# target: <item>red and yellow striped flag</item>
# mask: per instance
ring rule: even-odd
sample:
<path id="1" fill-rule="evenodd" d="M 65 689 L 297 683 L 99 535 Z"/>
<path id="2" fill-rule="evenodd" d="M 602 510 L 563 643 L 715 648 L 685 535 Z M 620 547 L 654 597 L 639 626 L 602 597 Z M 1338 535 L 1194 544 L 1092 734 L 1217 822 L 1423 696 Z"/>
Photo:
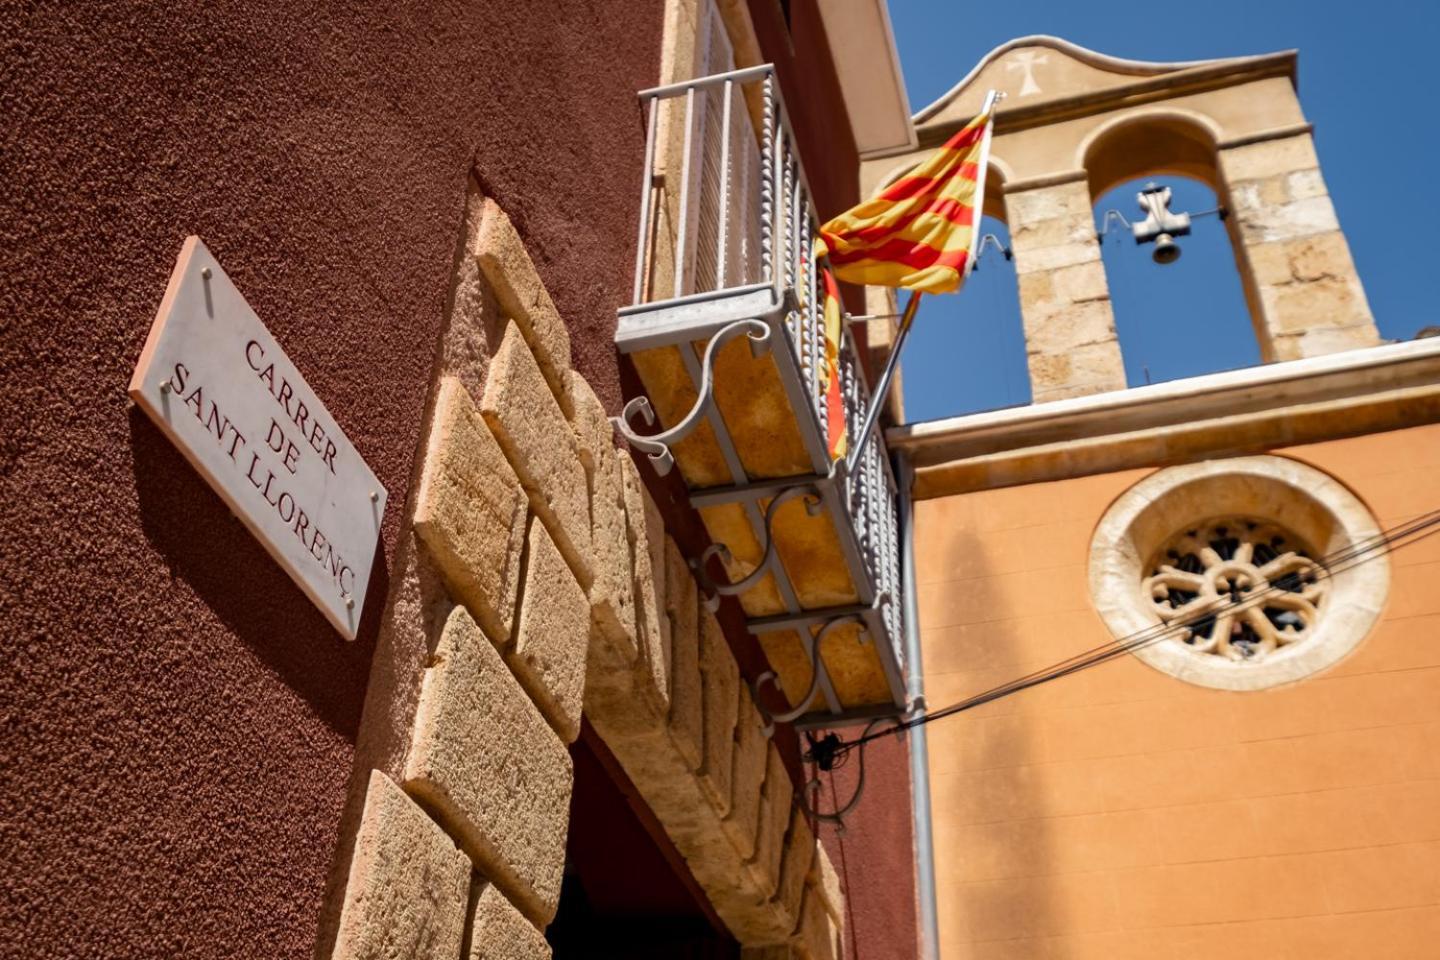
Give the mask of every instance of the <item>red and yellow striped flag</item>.
<path id="1" fill-rule="evenodd" d="M 841 394 L 839 360 L 843 318 L 838 286 L 829 268 L 821 268 L 823 287 L 822 293 L 824 330 L 826 379 L 825 384 L 826 435 L 828 452 L 832 461 L 845 457 L 848 449 L 848 434 Z"/>
<path id="2" fill-rule="evenodd" d="M 853 283 L 897 287 L 930 294 L 957 291 L 972 266 L 993 113 L 993 108 L 980 114 L 923 163 L 872 198 L 822 225 L 815 249 L 816 258 L 827 256 L 837 278 Z"/>

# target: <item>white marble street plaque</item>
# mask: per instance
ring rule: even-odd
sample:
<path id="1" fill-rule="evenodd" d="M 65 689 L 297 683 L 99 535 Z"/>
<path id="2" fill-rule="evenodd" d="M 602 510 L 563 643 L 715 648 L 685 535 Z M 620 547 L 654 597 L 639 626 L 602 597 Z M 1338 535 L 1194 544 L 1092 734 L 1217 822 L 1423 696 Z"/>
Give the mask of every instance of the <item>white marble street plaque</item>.
<path id="1" fill-rule="evenodd" d="M 129 393 L 346 639 L 355 639 L 388 495 L 340 427 L 198 237 L 186 239 L 129 386 Z"/>

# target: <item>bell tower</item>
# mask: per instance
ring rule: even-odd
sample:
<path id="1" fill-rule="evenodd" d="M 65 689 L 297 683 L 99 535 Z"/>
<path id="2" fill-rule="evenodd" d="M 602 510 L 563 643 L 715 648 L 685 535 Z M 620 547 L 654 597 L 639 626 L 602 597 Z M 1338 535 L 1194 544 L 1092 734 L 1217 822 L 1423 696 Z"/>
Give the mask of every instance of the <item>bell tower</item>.
<path id="1" fill-rule="evenodd" d="M 1048 36 L 1017 39 L 994 50 L 951 90 L 915 116 L 919 148 L 910 154 L 869 161 L 862 172 L 866 192 L 897 176 L 976 114 L 988 89 L 1003 90 L 991 155 L 992 198 L 985 211 L 1006 221 L 1013 246 L 1033 397 L 1036 403 L 1126 388 L 1126 380 L 1092 206 L 1103 193 L 1136 177 L 1188 176 L 1209 186 L 1229 215 L 1225 221 L 1262 360 L 1269 362 L 1311 357 L 1378 344 L 1379 336 L 1319 167 L 1311 132 L 1296 94 L 1296 52 L 1181 63 L 1149 63 L 1109 57 Z M 1150 239 L 1160 240 L 1162 255 L 1174 255 L 1159 222 Z M 1165 212 L 1157 195 L 1148 213 Z"/>

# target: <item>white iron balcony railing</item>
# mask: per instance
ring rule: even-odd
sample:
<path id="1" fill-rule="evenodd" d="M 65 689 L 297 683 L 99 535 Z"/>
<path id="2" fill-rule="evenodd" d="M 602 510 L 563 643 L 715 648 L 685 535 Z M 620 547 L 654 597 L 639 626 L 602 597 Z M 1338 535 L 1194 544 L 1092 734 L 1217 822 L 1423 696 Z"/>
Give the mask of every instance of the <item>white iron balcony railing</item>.
<path id="1" fill-rule="evenodd" d="M 812 248 L 818 220 L 772 66 L 765 65 L 643 91 L 647 130 L 633 303 L 619 311 L 616 344 L 631 357 L 648 395 L 630 400 L 616 426 L 664 474 L 677 464 L 716 546 L 697 559 L 698 575 L 712 597 L 736 595 L 778 675 L 791 709 L 770 711 L 778 718 L 825 726 L 906 709 L 896 490 L 884 444 L 878 431 L 847 459 L 832 460 L 829 447 L 823 307 Z M 870 398 L 853 340 L 845 329 L 839 354 L 841 413 L 852 437 L 857 436 Z"/>

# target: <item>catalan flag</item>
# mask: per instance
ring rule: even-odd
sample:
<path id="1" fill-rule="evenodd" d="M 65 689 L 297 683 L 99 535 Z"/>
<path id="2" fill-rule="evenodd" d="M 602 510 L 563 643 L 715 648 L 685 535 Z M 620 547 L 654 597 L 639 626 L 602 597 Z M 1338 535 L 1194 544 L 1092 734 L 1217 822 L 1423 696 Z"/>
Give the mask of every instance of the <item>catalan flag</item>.
<path id="1" fill-rule="evenodd" d="M 992 90 L 980 114 L 923 163 L 873 197 L 821 226 L 814 250 L 815 259 L 828 258 L 828 266 L 822 266 L 825 351 L 825 377 L 822 387 L 825 397 L 827 446 L 832 461 L 846 457 L 850 442 L 841 397 L 839 358 L 844 319 L 836 278 L 854 283 L 904 288 L 914 292 L 860 435 L 863 446 L 889 383 L 895 358 L 908 331 L 920 294 L 957 291 L 973 267 L 994 108 L 997 96 Z"/>
<path id="2" fill-rule="evenodd" d="M 929 293 L 956 292 L 972 266 L 993 115 L 993 106 L 980 114 L 923 163 L 873 197 L 822 225 L 815 252 L 817 258 L 828 255 L 830 265 L 838 279 L 854 283 L 894 287 Z"/>
<path id="3" fill-rule="evenodd" d="M 824 385 L 825 397 L 827 447 L 832 461 L 847 456 L 848 436 L 840 383 L 839 354 L 842 335 L 842 310 L 838 286 L 832 273 L 828 268 L 822 268 L 821 273 L 823 284 L 823 310 L 826 381 Z"/>

